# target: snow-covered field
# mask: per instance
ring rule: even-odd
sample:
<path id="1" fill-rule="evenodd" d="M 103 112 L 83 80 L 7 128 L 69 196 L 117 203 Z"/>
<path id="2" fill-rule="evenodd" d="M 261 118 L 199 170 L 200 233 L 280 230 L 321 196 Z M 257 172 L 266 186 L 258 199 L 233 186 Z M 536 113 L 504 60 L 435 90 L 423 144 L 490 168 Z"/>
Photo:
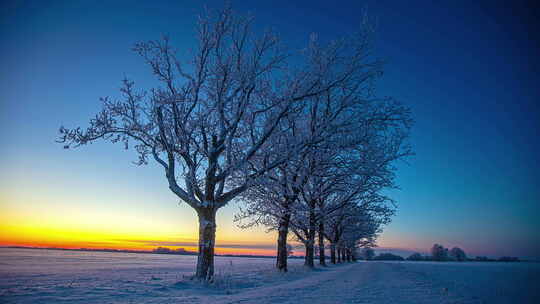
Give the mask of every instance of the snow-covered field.
<path id="1" fill-rule="evenodd" d="M 238 258 L 216 257 L 216 282 L 208 287 L 189 280 L 195 264 L 195 257 L 189 256 L 65 251 L 0 248 L 0 303 L 255 303 L 259 304 L 272 303 L 502 303 L 539 303 L 540 263 L 441 263 L 419 262 L 362 262 L 329 267 L 310 271 L 303 268 L 301 260 L 291 260 L 291 271 L 285 275 L 273 271 L 274 260 L 263 258 Z"/>

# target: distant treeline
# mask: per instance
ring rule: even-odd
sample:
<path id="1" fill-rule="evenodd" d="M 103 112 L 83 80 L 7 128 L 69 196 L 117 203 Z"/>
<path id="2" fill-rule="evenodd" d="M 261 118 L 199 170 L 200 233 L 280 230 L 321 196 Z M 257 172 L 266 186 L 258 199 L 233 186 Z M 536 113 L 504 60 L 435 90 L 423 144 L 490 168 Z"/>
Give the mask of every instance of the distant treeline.
<path id="1" fill-rule="evenodd" d="M 377 260 L 400 261 L 408 260 L 409 261 L 470 261 L 493 262 L 520 262 L 519 258 L 515 257 L 505 256 L 495 259 L 490 258 L 483 256 L 477 256 L 474 258 L 468 258 L 463 250 L 459 247 L 455 247 L 450 250 L 439 244 L 434 244 L 431 250 L 431 255 L 423 255 L 419 253 L 414 253 L 405 259 L 401 256 L 389 253 L 382 253 L 377 256 L 372 248 L 364 248 L 360 255 L 361 259 L 368 260 Z"/>
<path id="2" fill-rule="evenodd" d="M 125 253 L 133 253 L 156 254 L 165 254 L 188 255 L 197 255 L 197 252 L 185 250 L 184 248 L 171 249 L 166 247 L 158 247 L 150 251 L 137 250 L 119 249 L 104 249 L 82 248 L 70 248 L 48 247 L 41 247 L 19 246 L 0 246 L 0 248 L 21 249 L 28 249 L 51 250 L 74 251 L 97 252 Z M 216 256 L 231 257 L 238 257 L 261 258 L 276 258 L 276 256 L 256 255 L 242 255 L 224 254 L 222 255 L 216 254 Z M 291 256 L 288 258 L 305 258 L 302 256 Z"/>
<path id="3" fill-rule="evenodd" d="M 134 250 L 122 249 L 92 248 L 72 248 L 50 247 L 41 247 L 21 246 L 7 246 L 3 247 L 0 247 L 0 248 L 23 249 L 29 249 L 48 250 L 52 250 L 73 251 L 96 252 L 102 252 L 123 253 L 153 253 L 150 251 Z"/>
<path id="4" fill-rule="evenodd" d="M 152 253 L 161 254 L 170 254 L 189 255 L 197 255 L 197 253 L 193 251 L 189 251 L 182 248 L 173 249 L 165 247 L 158 247 L 154 249 L 153 248 Z"/>
<path id="5" fill-rule="evenodd" d="M 172 248 L 162 247 L 158 247 L 154 249 L 153 248 L 152 253 L 161 254 L 168 254 L 189 255 L 197 255 L 197 252 L 185 250 L 184 248 L 170 249 Z M 259 258 L 276 258 L 276 256 L 262 255 L 255 255 L 243 254 L 239 255 L 231 254 L 216 254 L 216 256 L 229 257 L 238 257 Z M 297 257 L 291 256 L 289 257 L 291 258 L 295 258 Z"/>

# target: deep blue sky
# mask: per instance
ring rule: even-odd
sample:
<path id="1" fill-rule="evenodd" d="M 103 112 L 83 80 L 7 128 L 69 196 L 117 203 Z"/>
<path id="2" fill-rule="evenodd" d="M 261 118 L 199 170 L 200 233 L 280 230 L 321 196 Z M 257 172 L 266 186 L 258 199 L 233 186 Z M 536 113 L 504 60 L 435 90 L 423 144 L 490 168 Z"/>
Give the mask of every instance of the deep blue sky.
<path id="1" fill-rule="evenodd" d="M 435 241 L 450 246 L 461 246 L 472 254 L 540 257 L 539 117 L 539 38 L 535 29 L 540 12 L 533 5 L 518 1 L 479 1 L 476 5 L 467 1 L 362 1 L 233 1 L 233 7 L 240 12 L 253 12 L 259 28 L 271 27 L 281 34 L 284 43 L 295 48 L 301 48 L 313 31 L 323 39 L 332 39 L 354 31 L 364 8 L 378 22 L 377 55 L 386 60 L 385 74 L 379 85 L 379 94 L 393 96 L 411 107 L 416 122 L 411 139 L 416 156 L 400 166 L 397 179 L 402 191 L 391 192 L 399 204 L 398 214 L 381 238 L 381 246 L 427 250 Z M 178 207 L 158 167 L 138 168 L 130 163 L 136 155 L 111 144 L 100 143 L 74 151 L 64 151 L 54 141 L 58 127 L 82 125 L 99 109 L 98 97 L 117 96 L 121 78 L 126 75 L 145 88 L 153 82 L 149 69 L 130 49 L 135 42 L 158 38 L 166 32 L 179 49 L 186 50 L 191 45 L 196 17 L 206 2 L 209 7 L 222 7 L 222 1 L 3 1 L 0 10 L 0 135 L 2 139 L 0 148 L 0 210 L 28 216 L 46 210 L 49 221 L 59 214 L 76 219 L 81 212 L 94 214 L 97 222 L 107 214 L 128 214 L 134 226 L 140 221 L 161 231 L 158 223 L 171 226 L 164 233 L 195 225 L 195 216 L 186 206 Z M 219 220 L 224 231 L 249 237 L 249 232 L 239 231 L 230 221 L 237 206 L 229 206 Z M 128 221 L 120 216 L 110 221 Z M 177 221 L 186 226 L 174 227 Z"/>

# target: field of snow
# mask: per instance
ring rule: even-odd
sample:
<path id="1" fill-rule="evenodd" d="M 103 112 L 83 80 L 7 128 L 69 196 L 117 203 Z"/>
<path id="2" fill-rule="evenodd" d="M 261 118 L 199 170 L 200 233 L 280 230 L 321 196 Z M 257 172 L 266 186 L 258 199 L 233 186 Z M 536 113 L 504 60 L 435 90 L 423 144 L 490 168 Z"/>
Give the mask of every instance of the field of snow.
<path id="1" fill-rule="evenodd" d="M 255 303 L 259 304 L 274 303 L 488 303 L 539 303 L 540 263 L 446 263 L 424 262 L 361 262 L 329 267 L 312 271 L 302 268 L 302 260 L 296 259 L 291 260 L 291 271 L 285 275 L 273 271 L 274 259 L 216 257 L 216 279 L 214 284 L 206 285 L 188 280 L 195 266 L 195 257 L 191 256 L 39 250 L 0 248 L 0 303 Z"/>

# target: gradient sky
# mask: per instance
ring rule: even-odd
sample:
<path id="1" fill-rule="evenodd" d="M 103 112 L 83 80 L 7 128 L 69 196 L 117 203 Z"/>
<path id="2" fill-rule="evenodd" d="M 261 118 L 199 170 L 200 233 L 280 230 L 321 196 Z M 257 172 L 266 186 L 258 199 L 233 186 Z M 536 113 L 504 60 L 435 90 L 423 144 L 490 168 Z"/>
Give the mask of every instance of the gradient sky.
<path id="1" fill-rule="evenodd" d="M 305 46 L 310 33 L 315 32 L 323 39 L 332 39 L 355 30 L 363 9 L 378 20 L 377 55 L 387 61 L 384 76 L 379 85 L 379 95 L 393 96 L 410 106 L 416 121 L 411 140 L 417 156 L 399 165 L 398 180 L 401 190 L 390 193 L 399 203 L 399 212 L 380 238 L 379 246 L 426 251 L 437 241 L 448 247 L 459 246 L 471 255 L 540 257 L 539 88 L 539 36 L 534 30 L 540 12 L 527 2 L 465 1 L 364 1 L 281 1 L 233 1 L 233 7 L 242 13 L 253 12 L 258 28 L 272 27 L 281 34 L 284 43 L 294 48 Z M 2 1 L 0 11 L 0 244 L 109 248 L 152 248 L 160 245 L 190 247 L 195 244 L 198 228 L 195 213 L 169 191 L 162 170 L 154 164 L 143 167 L 133 165 L 137 155 L 119 145 L 101 142 L 75 150 L 65 150 L 54 142 L 59 125 L 82 126 L 100 109 L 99 96 L 117 96 L 121 80 L 125 74 L 145 89 L 154 83 L 149 69 L 130 49 L 135 42 L 158 38 L 165 32 L 182 52 L 192 45 L 196 16 L 206 2 L 209 7 L 222 7 L 221 1 Z M 273 254 L 275 236 L 260 229 L 241 230 L 231 221 L 238 205 L 231 205 L 218 212 L 218 252 Z"/>

